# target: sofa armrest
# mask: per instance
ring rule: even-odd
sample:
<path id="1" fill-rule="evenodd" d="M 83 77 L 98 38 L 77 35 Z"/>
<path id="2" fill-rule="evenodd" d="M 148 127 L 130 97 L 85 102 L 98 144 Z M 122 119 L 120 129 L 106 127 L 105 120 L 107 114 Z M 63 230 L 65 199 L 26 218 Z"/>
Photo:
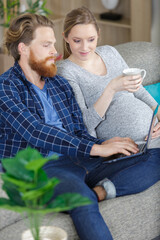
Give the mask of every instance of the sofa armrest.
<path id="1" fill-rule="evenodd" d="M 160 48 L 159 46 L 155 46 L 150 42 L 127 42 L 129 43 L 125 43 L 114 46 L 125 60 L 129 67 L 134 67 L 143 68 L 146 70 L 147 74 L 143 82 L 143 85 L 147 85 L 152 84 L 159 82 L 160 82 Z"/>

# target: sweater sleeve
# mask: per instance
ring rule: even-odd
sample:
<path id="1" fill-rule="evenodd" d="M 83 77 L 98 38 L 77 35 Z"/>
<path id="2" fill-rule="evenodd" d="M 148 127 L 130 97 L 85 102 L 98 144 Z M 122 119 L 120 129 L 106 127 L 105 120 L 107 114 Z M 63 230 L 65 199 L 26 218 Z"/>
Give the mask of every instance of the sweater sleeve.
<path id="1" fill-rule="evenodd" d="M 151 108 L 156 106 L 157 104 L 157 102 L 155 100 L 142 85 L 141 85 L 140 89 L 136 92 L 134 94 L 135 97 L 144 102 L 150 107 L 151 107 Z"/>
<path id="2" fill-rule="evenodd" d="M 94 108 L 94 106 L 93 105 L 88 107 L 86 104 L 83 94 L 82 90 L 80 87 L 80 86 L 76 80 L 76 76 L 75 75 L 75 79 L 72 74 L 65 69 L 67 69 L 66 67 L 58 66 L 58 74 L 66 79 L 67 79 L 73 90 L 76 99 L 82 112 L 83 118 L 84 123 L 90 135 L 96 137 L 96 133 L 95 129 L 98 125 L 98 124 L 104 119 L 100 117 Z"/>
<path id="3" fill-rule="evenodd" d="M 157 104 L 157 102 L 155 100 L 142 85 L 141 85 L 140 89 L 136 92 L 134 94 L 135 97 L 140 100 L 144 102 L 150 107 L 151 107 L 151 108 L 156 106 Z M 129 67 L 124 60 L 117 50 L 113 47 L 111 47 L 112 50 L 116 58 L 117 57 L 120 61 L 121 59 L 121 63 L 122 69 L 129 68 Z"/>
<path id="4" fill-rule="evenodd" d="M 89 76 L 87 72 L 85 69 L 81 68 L 75 64 L 68 60 L 62 60 L 61 62 L 57 63 L 58 70 L 58 74 L 68 80 L 74 92 L 75 96 L 76 99 L 82 112 L 83 116 L 84 123 L 88 131 L 92 136 L 96 137 L 96 129 L 99 124 L 105 119 L 105 115 L 104 117 L 100 117 L 98 113 L 96 111 L 94 107 L 94 103 L 98 99 L 94 98 L 95 99 L 91 101 L 93 103 L 89 104 L 88 105 L 87 99 L 88 101 L 89 97 L 86 92 L 90 90 L 88 89 L 94 89 L 90 92 L 95 95 L 100 97 L 109 81 L 110 81 L 117 76 L 121 74 L 122 74 L 123 69 L 128 67 L 124 60 L 118 52 L 114 47 L 109 46 L 105 45 L 107 46 L 102 46 L 97 48 L 96 51 L 102 58 L 104 62 L 109 69 L 109 78 L 105 77 L 104 75 L 105 79 L 99 89 L 99 85 L 98 87 L 99 76 L 94 75 L 94 74 Z M 87 73 L 87 76 L 91 78 L 92 79 L 86 79 L 86 75 Z M 89 80 L 89 84 L 85 83 Z M 97 89 L 100 90 L 98 93 Z M 102 93 L 99 95 L 100 91 Z M 108 64 L 108 60 L 109 58 L 109 62 Z M 117 70 L 117 66 L 118 64 L 118 68 Z M 88 86 L 90 83 L 89 88 Z"/>

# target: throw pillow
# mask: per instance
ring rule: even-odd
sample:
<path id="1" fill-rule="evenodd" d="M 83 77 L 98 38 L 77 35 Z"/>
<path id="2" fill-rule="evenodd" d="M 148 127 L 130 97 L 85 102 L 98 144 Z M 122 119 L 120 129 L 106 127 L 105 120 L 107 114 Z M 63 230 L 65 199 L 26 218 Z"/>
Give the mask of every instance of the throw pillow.
<path id="1" fill-rule="evenodd" d="M 157 102 L 160 106 L 160 83 L 157 83 L 155 84 L 144 86 L 144 87 L 151 95 Z"/>

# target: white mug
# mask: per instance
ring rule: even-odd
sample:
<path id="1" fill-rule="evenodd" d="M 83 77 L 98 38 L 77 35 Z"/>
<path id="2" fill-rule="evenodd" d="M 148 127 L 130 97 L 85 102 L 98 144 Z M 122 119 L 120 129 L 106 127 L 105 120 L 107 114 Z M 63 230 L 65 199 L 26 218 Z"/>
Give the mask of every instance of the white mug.
<path id="1" fill-rule="evenodd" d="M 142 79 L 144 79 L 146 75 L 146 70 L 138 68 L 128 68 L 123 70 L 123 74 L 126 76 L 128 76 L 131 75 L 129 76 L 134 75 L 141 75 L 142 77 Z"/>

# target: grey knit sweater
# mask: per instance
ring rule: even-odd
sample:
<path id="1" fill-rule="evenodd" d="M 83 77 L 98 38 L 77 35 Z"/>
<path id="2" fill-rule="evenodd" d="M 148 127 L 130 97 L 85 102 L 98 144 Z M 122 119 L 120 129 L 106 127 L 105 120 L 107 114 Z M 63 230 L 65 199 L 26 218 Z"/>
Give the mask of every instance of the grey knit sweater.
<path id="1" fill-rule="evenodd" d="M 151 107 L 155 106 L 156 102 L 144 88 L 142 87 L 136 92 L 134 94 L 127 91 L 123 91 L 116 93 L 106 113 L 104 118 L 101 118 L 94 109 L 93 105 L 103 92 L 107 84 L 114 78 L 122 74 L 123 69 L 127 68 L 128 66 L 120 55 L 115 48 L 106 45 L 106 46 L 97 47 L 96 51 L 98 55 L 102 58 L 106 66 L 107 70 L 107 75 L 101 76 L 96 75 L 89 72 L 88 71 L 67 59 L 61 61 L 57 64 L 58 68 L 58 74 L 62 76 L 67 79 L 72 87 L 79 105 L 82 111 L 83 115 L 84 122 L 90 134 L 99 138 L 104 139 L 109 139 L 116 136 L 126 137 L 130 137 L 135 141 L 144 139 L 148 132 L 149 127 L 152 115 L 152 111 Z"/>

